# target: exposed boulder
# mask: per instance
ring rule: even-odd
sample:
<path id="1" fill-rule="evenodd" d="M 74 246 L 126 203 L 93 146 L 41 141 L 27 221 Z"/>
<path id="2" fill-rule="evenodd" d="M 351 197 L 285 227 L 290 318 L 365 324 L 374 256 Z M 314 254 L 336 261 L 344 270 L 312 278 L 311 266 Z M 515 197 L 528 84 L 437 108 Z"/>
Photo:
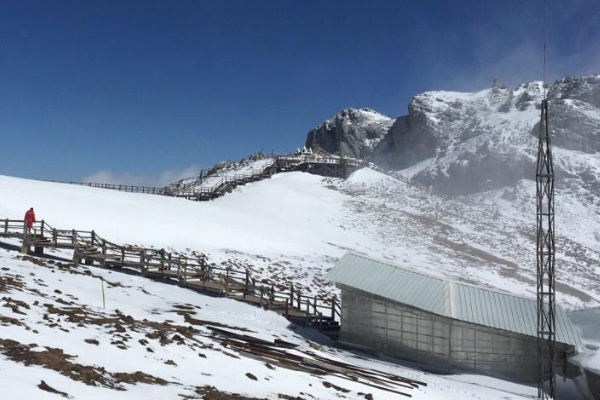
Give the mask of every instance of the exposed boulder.
<path id="1" fill-rule="evenodd" d="M 386 135 L 394 120 L 369 108 L 357 109 L 348 108 L 342 111 L 309 132 L 305 146 L 310 149 L 324 151 L 330 154 L 356 158 L 368 158 L 382 138 Z"/>

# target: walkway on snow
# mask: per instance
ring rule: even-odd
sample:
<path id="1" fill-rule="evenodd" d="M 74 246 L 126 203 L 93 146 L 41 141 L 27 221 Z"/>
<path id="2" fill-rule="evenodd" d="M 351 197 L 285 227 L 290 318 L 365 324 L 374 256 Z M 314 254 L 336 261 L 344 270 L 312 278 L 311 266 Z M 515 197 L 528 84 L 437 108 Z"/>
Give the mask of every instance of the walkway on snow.
<path id="1" fill-rule="evenodd" d="M 43 255 L 45 249 L 64 249 L 73 250 L 73 263 L 97 264 L 103 267 L 118 270 L 125 268 L 146 277 L 176 282 L 180 286 L 214 294 L 261 306 L 279 313 L 294 323 L 311 326 L 331 336 L 337 336 L 341 314 L 340 304 L 335 296 L 330 298 L 305 296 L 292 285 L 288 287 L 265 285 L 253 278 L 250 271 L 228 267 L 224 268 L 209 263 L 205 256 L 191 257 L 158 249 L 116 244 L 101 237 L 94 231 L 85 231 L 54 228 L 43 220 L 35 223 L 31 234 L 27 233 L 24 220 L 13 220 L 5 219 L 0 221 L 0 237 L 22 239 L 22 252 L 28 254 L 34 249 L 34 254 Z"/>
<path id="2" fill-rule="evenodd" d="M 246 174 L 235 174 L 223 176 L 217 183 L 212 186 L 200 187 L 193 190 L 139 186 L 99 183 L 52 181 L 52 182 L 72 184 L 128 192 L 150 194 L 184 198 L 196 201 L 205 201 L 214 199 L 222 196 L 239 186 L 269 178 L 277 173 L 297 171 L 306 172 L 318 175 L 330 177 L 346 178 L 355 171 L 365 166 L 364 161 L 350 158 L 329 157 L 312 154 L 302 154 L 290 156 L 277 156 L 273 163 L 263 169 Z"/>

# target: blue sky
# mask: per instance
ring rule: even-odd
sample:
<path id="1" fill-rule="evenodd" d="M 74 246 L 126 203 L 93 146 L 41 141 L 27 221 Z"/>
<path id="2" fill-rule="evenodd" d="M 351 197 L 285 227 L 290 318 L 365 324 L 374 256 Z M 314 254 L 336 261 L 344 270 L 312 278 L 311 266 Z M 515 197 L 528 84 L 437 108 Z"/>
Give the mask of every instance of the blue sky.
<path id="1" fill-rule="evenodd" d="M 475 90 L 488 87 L 494 77 L 511 86 L 541 78 L 542 0 L 469 1 L 465 0 L 364 1 L 298 0 L 51 1 L 0 0 L 0 174 L 42 179 L 77 180 L 102 172 L 95 177 L 147 184 L 162 184 L 224 159 L 238 159 L 258 150 L 282 152 L 303 145 L 307 131 L 344 108 L 368 106 L 393 117 L 405 114 L 409 100 L 416 93 L 432 89 Z M 582 75 L 600 72 L 600 0 L 547 0 L 548 81 L 570 74 Z"/>

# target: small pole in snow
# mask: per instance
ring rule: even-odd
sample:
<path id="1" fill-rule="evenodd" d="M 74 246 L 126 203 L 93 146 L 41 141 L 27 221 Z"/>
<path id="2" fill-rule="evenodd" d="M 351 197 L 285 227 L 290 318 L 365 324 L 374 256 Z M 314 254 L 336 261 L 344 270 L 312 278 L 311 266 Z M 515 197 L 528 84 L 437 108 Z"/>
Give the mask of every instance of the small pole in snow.
<path id="1" fill-rule="evenodd" d="M 104 284 L 104 280 L 105 279 L 101 278 L 101 282 L 102 296 L 102 301 L 103 309 L 105 309 L 105 297 Z"/>

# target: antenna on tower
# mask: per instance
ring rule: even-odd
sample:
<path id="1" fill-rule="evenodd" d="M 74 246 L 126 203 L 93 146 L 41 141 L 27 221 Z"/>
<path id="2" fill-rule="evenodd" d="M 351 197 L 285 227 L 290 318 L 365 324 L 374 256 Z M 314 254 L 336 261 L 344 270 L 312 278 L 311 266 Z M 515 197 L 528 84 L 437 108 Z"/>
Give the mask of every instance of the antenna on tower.
<path id="1" fill-rule="evenodd" d="M 538 152 L 536 176 L 537 194 L 537 245 L 536 249 L 537 263 L 537 313 L 538 367 L 539 376 L 538 389 L 538 399 L 555 399 L 556 386 L 554 366 L 555 344 L 555 252 L 554 195 L 554 174 L 552 153 L 548 122 L 548 103 L 545 86 L 546 76 L 546 36 L 545 32 L 546 18 L 546 2 L 543 0 L 544 35 L 543 54 L 543 98 L 541 106 L 541 115 L 538 145 Z"/>

